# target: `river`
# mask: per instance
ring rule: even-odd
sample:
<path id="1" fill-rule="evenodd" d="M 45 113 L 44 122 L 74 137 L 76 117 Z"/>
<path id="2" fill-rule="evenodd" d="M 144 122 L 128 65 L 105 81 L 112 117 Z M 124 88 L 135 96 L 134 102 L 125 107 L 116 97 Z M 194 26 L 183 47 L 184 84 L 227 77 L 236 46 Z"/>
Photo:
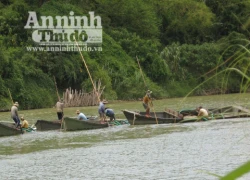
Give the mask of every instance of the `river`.
<path id="1" fill-rule="evenodd" d="M 250 118 L 240 118 L 238 119 L 232 119 L 180 124 L 148 125 L 142 126 L 135 126 L 125 125 L 95 130 L 69 132 L 59 131 L 35 132 L 17 136 L 5 137 L 0 138 L 0 169 L 1 179 L 22 179 L 26 180 L 33 179 L 69 179 L 76 180 L 80 179 L 101 180 L 111 179 L 166 180 L 212 180 L 219 179 L 214 174 L 222 176 L 244 163 L 250 159 L 250 138 L 249 134 L 250 124 Z M 195 107 L 199 105 L 209 108 L 213 106 L 237 105 L 242 104 L 248 107 L 249 94 L 231 94 L 233 95 L 211 96 L 189 97 L 185 99 L 178 98 L 154 101 L 155 110 L 161 110 L 166 107 L 175 109 L 179 109 Z M 55 119 L 56 116 L 54 108 L 20 111 L 20 113 L 25 115 L 30 123 L 34 123 L 36 119 Z M 143 110 L 141 102 L 115 102 L 108 105 L 114 109 L 118 117 L 123 118 L 120 109 L 134 109 Z M 65 114 L 69 116 L 75 116 L 75 109 L 80 109 L 88 115 L 92 115 L 96 113 L 96 107 L 81 107 L 79 108 L 65 108 Z M 1 120 L 10 120 L 9 113 L 0 113 Z M 242 180 L 246 180 L 250 179 L 250 173 L 240 178 Z"/>

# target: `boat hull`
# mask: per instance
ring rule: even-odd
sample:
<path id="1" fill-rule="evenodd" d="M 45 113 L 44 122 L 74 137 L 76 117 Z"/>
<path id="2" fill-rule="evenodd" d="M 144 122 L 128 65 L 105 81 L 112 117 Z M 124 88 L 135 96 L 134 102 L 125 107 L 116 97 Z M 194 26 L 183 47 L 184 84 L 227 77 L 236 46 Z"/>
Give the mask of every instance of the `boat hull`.
<path id="1" fill-rule="evenodd" d="M 10 122 L 0 122 L 0 137 L 5 136 L 9 136 L 22 134 L 22 131 L 18 129 L 15 128 L 15 124 Z"/>
<path id="2" fill-rule="evenodd" d="M 131 125 L 138 125 L 155 124 L 162 124 L 173 123 L 177 123 L 181 121 L 183 119 L 181 118 L 171 117 L 165 112 L 161 112 L 151 113 L 149 117 L 145 116 L 145 113 L 139 113 L 131 111 L 125 110 L 123 110 L 124 115 Z M 158 118 L 155 118 L 155 114 L 156 116 Z"/>
<path id="3" fill-rule="evenodd" d="M 65 117 L 63 122 L 64 126 L 64 130 L 69 131 L 85 130 L 96 129 L 104 128 L 109 127 L 109 124 L 107 123 L 101 123 L 100 121 L 94 120 L 82 121 L 84 120 L 78 120 L 74 118 Z"/>
<path id="4" fill-rule="evenodd" d="M 53 130 L 57 130 L 61 129 L 61 121 L 58 120 L 54 121 L 41 120 L 37 120 L 36 124 L 35 125 L 37 129 L 37 131 L 44 131 Z"/>
<path id="5" fill-rule="evenodd" d="M 232 118 L 241 117 L 246 117 L 250 115 L 250 110 L 245 108 L 241 106 L 225 106 L 227 107 L 215 108 L 208 109 L 209 114 L 213 114 L 217 115 L 221 114 L 225 116 L 226 117 L 234 117 Z M 190 115 L 197 116 L 198 114 L 198 113 L 195 109 L 193 110 L 182 110 L 178 113 L 181 114 L 184 116 Z"/>
<path id="6" fill-rule="evenodd" d="M 126 117 L 131 125 L 138 125 L 153 124 L 180 123 L 186 123 L 193 122 L 210 120 L 229 119 L 248 117 L 250 117 L 250 110 L 242 107 L 243 106 L 227 106 L 227 107 L 208 109 L 209 115 L 210 116 L 206 117 L 200 117 L 198 118 L 195 110 L 185 110 L 179 111 L 181 112 L 171 110 L 167 110 L 163 112 L 157 112 L 155 113 L 157 118 L 156 120 L 154 113 L 151 112 L 150 117 L 145 117 L 145 112 L 141 113 L 125 110 L 123 112 Z"/>

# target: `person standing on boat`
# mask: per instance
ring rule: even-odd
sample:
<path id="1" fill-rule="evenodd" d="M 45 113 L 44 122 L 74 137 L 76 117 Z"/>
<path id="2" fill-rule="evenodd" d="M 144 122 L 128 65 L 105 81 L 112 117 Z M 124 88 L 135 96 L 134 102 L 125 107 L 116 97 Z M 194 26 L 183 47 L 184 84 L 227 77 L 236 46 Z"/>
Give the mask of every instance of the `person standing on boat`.
<path id="1" fill-rule="evenodd" d="M 21 123 L 21 128 L 26 128 L 26 130 L 29 126 L 28 121 L 23 118 L 25 117 L 21 117 L 22 125 Z"/>
<path id="2" fill-rule="evenodd" d="M 58 101 L 55 106 L 56 106 L 57 113 L 58 119 L 58 120 L 62 120 L 64 113 L 63 115 L 63 110 L 64 106 L 63 99 L 59 100 L 61 101 L 58 100 Z"/>
<path id="3" fill-rule="evenodd" d="M 109 117 L 110 117 L 110 121 L 116 120 L 115 119 L 115 114 L 113 110 L 114 109 L 106 108 L 105 109 L 105 115 Z"/>
<path id="4" fill-rule="evenodd" d="M 98 112 L 100 116 L 100 119 L 101 121 L 105 121 L 106 117 L 105 116 L 105 104 L 107 104 L 107 101 L 105 100 L 101 100 L 103 101 L 100 101 L 98 109 Z"/>
<path id="5" fill-rule="evenodd" d="M 151 95 L 152 91 L 148 90 L 147 91 L 147 92 L 143 99 L 143 106 L 146 110 L 146 116 L 150 116 L 150 106 L 152 102 L 151 101 Z"/>
<path id="6" fill-rule="evenodd" d="M 14 121 L 16 125 L 16 127 L 21 127 L 20 122 L 20 120 L 18 116 L 18 106 L 19 106 L 18 102 L 15 102 L 11 108 L 11 117 Z"/>
<path id="7" fill-rule="evenodd" d="M 77 118 L 78 120 L 82 120 L 87 121 L 88 120 L 86 116 L 78 110 L 76 112 L 77 116 L 78 114 Z"/>
<path id="8" fill-rule="evenodd" d="M 198 114 L 198 118 L 201 118 L 203 120 L 207 120 L 208 115 L 208 111 L 201 106 L 197 108 Z"/>

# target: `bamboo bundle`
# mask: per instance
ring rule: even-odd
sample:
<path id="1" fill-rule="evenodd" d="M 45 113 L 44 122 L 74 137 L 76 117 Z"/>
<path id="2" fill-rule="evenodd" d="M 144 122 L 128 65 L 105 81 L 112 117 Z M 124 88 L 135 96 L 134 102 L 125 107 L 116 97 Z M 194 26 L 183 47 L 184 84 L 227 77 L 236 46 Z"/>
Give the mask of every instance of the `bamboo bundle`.
<path id="1" fill-rule="evenodd" d="M 95 83 L 95 89 L 92 90 L 91 92 L 87 93 L 82 89 L 82 90 L 71 89 L 71 87 L 67 88 L 65 92 L 63 93 L 64 107 L 72 107 L 87 106 L 91 106 L 98 105 L 99 103 L 99 99 L 103 92 L 105 88 L 105 86 L 103 87 L 101 87 L 101 82 L 99 79 L 99 81 Z M 97 92 L 95 92 L 95 90 L 96 89 Z"/>

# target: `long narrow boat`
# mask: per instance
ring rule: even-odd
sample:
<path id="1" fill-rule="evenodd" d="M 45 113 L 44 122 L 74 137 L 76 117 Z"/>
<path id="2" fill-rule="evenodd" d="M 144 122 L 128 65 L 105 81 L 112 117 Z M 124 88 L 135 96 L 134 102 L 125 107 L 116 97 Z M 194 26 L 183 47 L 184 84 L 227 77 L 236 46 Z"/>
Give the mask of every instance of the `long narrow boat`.
<path id="1" fill-rule="evenodd" d="M 250 110 L 241 106 L 225 106 L 227 107 L 217 108 L 212 108 L 208 109 L 210 119 L 214 117 L 218 119 L 224 119 L 235 118 L 246 117 L 250 117 Z M 198 114 L 196 110 L 182 110 L 178 113 L 181 114 L 185 117 L 186 116 L 197 116 Z M 219 118 L 220 117 L 222 118 Z"/>
<path id="2" fill-rule="evenodd" d="M 69 131 L 83 130 L 96 129 L 104 128 L 109 127 L 109 124 L 106 122 L 101 122 L 97 120 L 87 120 L 89 121 L 78 120 L 75 118 L 65 117 L 63 122 L 64 124 L 64 130 Z"/>
<path id="3" fill-rule="evenodd" d="M 32 128 L 31 127 L 27 129 L 17 129 L 14 123 L 10 122 L 0 122 L 0 137 L 5 136 L 9 136 L 22 134 L 26 132 L 30 132 L 36 130 Z"/>
<path id="4" fill-rule="evenodd" d="M 163 112 L 156 112 L 155 114 L 151 112 L 149 117 L 146 116 L 144 111 L 141 113 L 132 111 L 124 110 L 123 111 L 123 112 L 125 116 L 128 120 L 131 125 L 137 125 L 154 124 L 159 123 L 157 124 L 174 123 L 183 123 L 200 121 L 201 119 L 196 116 L 196 114 L 195 110 L 174 111 L 172 110 L 167 109 Z M 209 117 L 202 119 L 205 120 L 224 119 L 235 118 L 250 117 L 250 110 L 242 107 L 243 106 L 228 106 L 226 107 L 209 109 Z M 156 113 L 156 118 L 155 116 Z"/>
<path id="5" fill-rule="evenodd" d="M 50 121 L 48 120 L 37 120 L 37 123 L 36 121 L 35 125 L 38 131 L 43 131 L 54 130 L 58 130 L 62 128 L 63 130 L 64 126 L 61 125 L 61 121 L 59 120 Z M 97 118 L 97 116 L 88 116 L 87 118 L 91 120 L 93 120 Z"/>
<path id="6" fill-rule="evenodd" d="M 171 115 L 165 112 L 152 112 L 151 111 L 150 116 L 146 116 L 146 113 L 144 112 L 139 113 L 137 112 L 127 110 L 123 110 L 123 112 L 125 116 L 131 125 L 141 125 L 150 124 L 154 124 L 159 123 L 157 124 L 173 123 L 177 123 L 183 120 L 183 119 L 178 117 L 174 117 Z M 156 114 L 156 118 L 155 116 Z"/>
<path id="7" fill-rule="evenodd" d="M 61 127 L 61 121 L 57 120 L 53 121 L 43 120 L 37 120 L 37 123 L 36 121 L 35 125 L 38 131 L 42 131 L 55 130 L 59 130 Z"/>
<path id="8" fill-rule="evenodd" d="M 0 136 L 8 136 L 22 134 L 22 131 L 18 129 L 15 128 L 15 124 L 10 122 L 0 122 Z"/>

